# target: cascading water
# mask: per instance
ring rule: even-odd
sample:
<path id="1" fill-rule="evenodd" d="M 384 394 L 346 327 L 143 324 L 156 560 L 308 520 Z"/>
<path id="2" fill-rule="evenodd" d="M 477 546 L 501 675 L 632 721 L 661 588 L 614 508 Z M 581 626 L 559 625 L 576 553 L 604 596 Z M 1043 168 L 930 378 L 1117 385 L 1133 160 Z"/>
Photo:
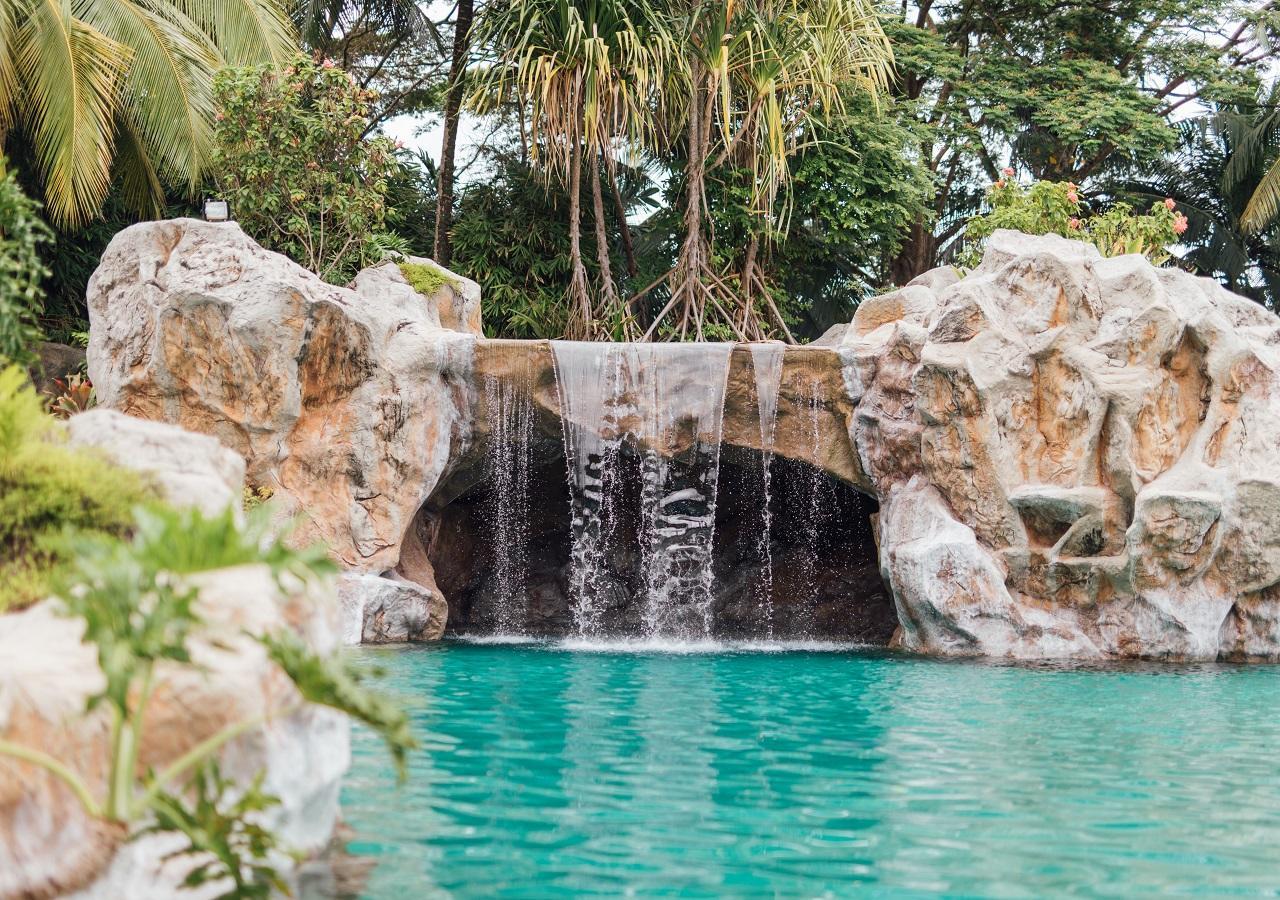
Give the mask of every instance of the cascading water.
<path id="1" fill-rule="evenodd" d="M 784 358 L 784 346 L 781 342 L 749 343 L 754 375 L 759 419 L 761 455 L 761 525 L 757 547 L 761 562 L 761 576 L 756 585 L 756 598 L 767 639 L 773 639 L 773 563 L 771 545 L 772 518 L 771 501 L 771 470 L 773 461 L 778 401 Z"/>
<path id="2" fill-rule="evenodd" d="M 732 344 L 613 344 L 552 341 L 571 499 L 571 597 L 578 634 L 588 637 L 598 635 L 610 585 L 604 567 L 620 535 L 614 506 L 621 485 L 623 456 L 627 451 L 640 457 L 640 520 L 637 537 L 641 559 L 644 634 L 648 637 L 702 637 L 710 634 L 712 614 L 712 565 L 723 409 Z"/>
<path id="3" fill-rule="evenodd" d="M 486 459 L 486 475 L 490 487 L 488 520 L 492 527 L 491 545 L 495 550 L 492 561 L 492 576 L 496 591 L 496 631 L 501 634 L 516 634 L 523 625 L 528 604 L 527 593 L 529 498 L 533 417 L 530 378 L 526 372 L 523 379 L 499 378 L 491 374 L 485 378 L 485 398 L 492 431 Z"/>
<path id="4" fill-rule="evenodd" d="M 801 576 L 806 597 L 805 608 L 807 612 L 804 632 L 811 633 L 813 624 L 812 615 L 819 593 L 818 580 L 818 559 L 828 512 L 833 501 L 831 485 L 819 467 L 813 467 L 808 471 L 804 487 L 809 514 L 805 516 L 802 532 L 804 549 Z M 808 436 L 813 459 L 819 458 L 822 447 L 821 419 L 826 401 L 826 394 L 821 380 L 814 378 L 811 382 L 810 393 L 806 403 L 809 413 Z"/>

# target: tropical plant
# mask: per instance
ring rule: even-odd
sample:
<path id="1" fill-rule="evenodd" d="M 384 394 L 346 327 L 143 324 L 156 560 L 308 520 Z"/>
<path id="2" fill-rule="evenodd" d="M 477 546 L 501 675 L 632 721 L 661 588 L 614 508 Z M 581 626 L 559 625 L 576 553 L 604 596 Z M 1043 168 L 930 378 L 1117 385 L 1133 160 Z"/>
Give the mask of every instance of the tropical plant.
<path id="1" fill-rule="evenodd" d="M 98 213 L 116 174 L 122 179 L 123 195 L 132 208 L 149 214 L 163 207 L 166 184 L 193 194 L 198 191 L 206 174 L 212 143 L 212 78 L 219 67 L 283 60 L 293 47 L 292 28 L 275 0 L 147 0 L 99 0 L 73 3 L 48 0 L 0 0 L 0 138 L 28 142 L 35 159 L 48 215 L 59 226 L 81 225 Z"/>
<path id="2" fill-rule="evenodd" d="M 48 394 L 50 412 L 57 418 L 67 419 L 96 405 L 96 394 L 92 383 L 86 375 L 74 373 L 63 378 L 57 378 L 54 382 L 57 388 L 57 393 Z"/>
<path id="3" fill-rule="evenodd" d="M 52 240 L 52 234 L 40 218 L 38 205 L 24 194 L 18 185 L 14 175 L 11 171 L 0 179 L 0 365 L 10 362 L 29 363 L 32 359 L 32 346 L 42 336 L 37 320 L 43 308 L 42 280 L 48 273 L 40 258 L 41 246 Z M 0 170 L 5 162 L 0 158 Z"/>
<path id="4" fill-rule="evenodd" d="M 916 155 L 934 174 L 939 190 L 932 210 L 915 222 L 893 265 L 893 281 L 900 284 L 949 259 L 961 244 L 968 219 L 981 207 L 986 187 L 1006 164 L 1032 179 L 1075 182 L 1095 192 L 1121 172 L 1144 172 L 1173 149 L 1177 133 L 1169 124 L 1199 105 L 1252 100 L 1255 82 L 1274 64 L 1279 47 L 1275 4 L 1250 0 L 1131 0 L 1107 5 L 1049 0 L 929 0 L 899 6 L 899 14 L 886 20 L 900 73 L 893 89 L 924 126 Z"/>
<path id="5" fill-rule="evenodd" d="M 669 299 L 651 322 L 646 335 L 653 336 L 669 315 L 673 317 L 668 333 L 673 337 L 702 339 L 713 320 L 742 340 L 764 336 L 771 330 L 754 299 L 764 286 L 756 267 L 761 239 L 786 234 L 792 208 L 790 201 L 791 159 L 812 137 L 814 126 L 842 110 L 846 90 L 854 84 L 874 98 L 886 89 L 892 57 L 875 5 L 867 0 L 749 0 L 683 0 L 668 7 L 667 28 L 679 61 L 668 69 L 663 87 L 662 128 L 667 141 L 683 140 L 682 190 L 683 236 L 674 267 L 645 290 L 664 285 Z M 757 217 L 735 273 L 717 268 L 713 236 L 706 220 L 708 177 L 725 165 L 750 171 L 748 207 Z"/>
<path id="6" fill-rule="evenodd" d="M 216 760 L 210 759 L 197 769 L 187 786 L 192 799 L 162 791 L 156 795 L 150 807 L 156 821 L 140 834 L 173 832 L 187 837 L 188 846 L 169 854 L 166 858 L 194 857 L 194 864 L 183 879 L 183 888 L 194 889 L 210 884 L 230 883 L 231 889 L 219 896 L 218 900 L 266 900 L 274 894 L 289 894 L 288 885 L 273 863 L 272 854 L 278 851 L 276 836 L 258 822 L 260 814 L 279 804 L 279 799 L 262 791 L 263 772 L 246 788 L 223 776 Z"/>
<path id="7" fill-rule="evenodd" d="M 285 254 L 328 281 L 345 282 L 363 264 L 383 258 L 378 236 L 385 234 L 386 198 L 390 178 L 398 169 L 394 143 L 387 137 L 367 137 L 369 90 L 357 87 L 349 75 L 328 61 L 318 62 L 299 54 L 281 66 L 266 65 L 224 69 L 215 79 L 215 98 L 218 108 L 214 159 L 219 186 L 244 230 L 269 249 Z"/>
<path id="8" fill-rule="evenodd" d="M 1093 243 L 1105 257 L 1136 253 L 1144 255 L 1155 264 L 1162 264 L 1170 258 L 1169 248 L 1188 227 L 1187 217 L 1177 210 L 1175 201 L 1167 198 L 1153 204 L 1149 213 L 1136 216 L 1128 203 L 1115 202 L 1104 212 L 1090 215 L 1079 188 L 1073 183 L 1040 181 L 1026 187 L 1013 180 L 1013 168 L 1006 168 L 1001 179 L 992 185 L 988 193 L 988 211 L 970 220 L 966 233 L 969 244 L 963 257 L 964 265 L 973 265 L 980 261 L 985 240 L 998 229 L 1008 229 L 1034 235 L 1053 234 Z"/>
<path id="9" fill-rule="evenodd" d="M 32 603 L 48 595 L 53 575 L 69 558 L 74 549 L 60 539 L 66 529 L 123 536 L 133 527 L 133 508 L 149 499 L 152 495 L 143 480 L 131 472 L 118 469 L 90 452 L 72 449 L 62 443 L 56 421 L 47 414 L 23 370 L 14 366 L 0 371 L 0 612 Z"/>
<path id="10" fill-rule="evenodd" d="M 643 0 L 515 0 L 491 6 L 477 30 L 476 43 L 493 55 L 493 62 L 476 77 L 471 101 L 480 112 L 490 111 L 515 93 L 517 103 L 529 106 L 530 144 L 545 176 L 568 188 L 568 213 L 570 264 L 568 331 L 572 337 L 600 337 L 603 321 L 616 313 L 620 303 L 610 258 L 600 174 L 601 160 L 608 164 L 616 141 L 624 140 L 638 146 L 654 145 L 657 134 L 655 107 L 659 77 L 672 60 L 670 34 L 656 9 Z M 600 302 L 594 300 L 581 250 L 581 180 L 585 170 L 591 180 Z"/>
<path id="11" fill-rule="evenodd" d="M 271 534 L 268 516 L 261 510 L 241 529 L 231 508 L 211 517 L 195 509 L 183 510 L 138 508 L 131 540 L 67 533 L 77 552 L 60 575 L 59 597 L 67 613 L 84 621 L 84 641 L 96 648 L 104 689 L 89 700 L 89 711 L 105 705 L 111 719 L 106 796 L 99 797 L 70 766 L 37 748 L 0 740 L 0 753 L 41 767 L 66 784 L 90 815 L 130 829 L 144 823 L 144 832 L 175 831 L 186 835 L 191 845 L 180 854 L 212 852 L 215 859 L 192 870 L 191 884 L 201 884 L 226 873 L 237 883 L 247 876 L 248 894 L 232 892 L 229 896 L 261 896 L 281 882 L 266 858 L 274 843 L 250 819 L 270 803 L 257 781 L 235 801 L 217 769 L 210 767 L 221 747 L 275 715 L 285 715 L 307 702 L 327 705 L 356 718 L 382 735 L 400 769 L 414 742 L 403 711 L 367 690 L 349 671 L 349 662 L 319 658 L 292 633 L 258 635 L 269 655 L 294 682 L 302 699 L 293 707 L 230 723 L 159 770 L 138 774 L 140 746 L 148 707 L 154 696 L 157 665 L 192 665 L 188 642 L 206 626 L 195 607 L 199 592 L 191 574 L 250 563 L 266 563 L 285 589 L 306 579 L 327 576 L 333 567 L 322 550 L 293 551 Z"/>
<path id="12" fill-rule="evenodd" d="M 1257 186 L 1280 153 L 1276 87 L 1259 94 L 1258 103 L 1219 107 L 1200 117 L 1180 122 L 1178 150 L 1137 177 L 1117 178 L 1109 187 L 1114 195 L 1131 198 L 1136 202 L 1150 202 L 1161 197 L 1171 197 L 1188 218 L 1188 228 L 1180 239 L 1179 265 L 1217 279 L 1230 290 L 1250 297 L 1274 309 L 1280 308 L 1280 220 L 1257 230 L 1245 229 L 1243 218 Z"/>

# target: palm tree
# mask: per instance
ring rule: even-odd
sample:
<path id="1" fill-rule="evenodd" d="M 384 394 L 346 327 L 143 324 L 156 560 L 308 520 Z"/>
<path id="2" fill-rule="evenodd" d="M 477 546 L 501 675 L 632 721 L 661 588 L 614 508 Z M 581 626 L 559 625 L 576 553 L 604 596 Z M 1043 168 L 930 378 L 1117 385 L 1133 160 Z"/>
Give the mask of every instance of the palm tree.
<path id="1" fill-rule="evenodd" d="M 1255 189 L 1275 167 L 1275 106 L 1223 108 L 1204 117 L 1180 122 L 1178 150 L 1143 179 L 1116 184 L 1109 193 L 1127 196 L 1142 206 L 1169 196 L 1187 217 L 1188 228 L 1179 241 L 1184 249 L 1178 264 L 1222 282 L 1228 289 L 1250 297 L 1274 310 L 1280 301 L 1280 222 L 1273 220 L 1257 230 L 1245 226 L 1248 210 L 1255 207 Z"/>
<path id="2" fill-rule="evenodd" d="M 30 145 L 50 219 L 61 228 L 84 224 L 99 212 L 115 174 L 121 176 L 125 200 L 138 212 L 154 213 L 163 208 L 166 184 L 197 192 L 208 163 L 212 134 L 212 75 L 221 66 L 283 60 L 296 45 L 288 18 L 273 0 L 0 0 L 0 142 L 16 138 Z"/>
<path id="3" fill-rule="evenodd" d="M 655 135 L 655 89 L 672 53 L 660 15 L 643 0 L 513 0 L 490 6 L 476 34 L 476 45 L 489 53 L 491 64 L 478 73 L 470 101 L 480 113 L 493 109 L 515 94 L 516 103 L 529 106 L 529 142 L 544 175 L 567 184 L 569 196 L 569 237 L 572 268 L 569 288 L 571 336 L 589 338 L 603 335 L 605 318 L 619 312 L 620 304 L 612 273 L 600 178 L 601 160 L 608 166 L 616 143 L 623 141 L 633 146 L 652 145 Z M 581 252 L 581 180 L 585 168 L 590 176 L 602 301 L 594 302 Z"/>
<path id="4" fill-rule="evenodd" d="M 1241 226 L 1250 233 L 1260 233 L 1275 224 L 1280 215 L 1280 108 L 1276 107 L 1280 99 L 1280 80 L 1259 96 L 1257 114 L 1249 117 L 1236 116 L 1234 136 L 1237 147 L 1235 163 L 1229 175 L 1233 181 L 1240 182 L 1248 175 L 1254 175 L 1252 183 L 1256 184 L 1241 217 Z M 1258 176 L 1264 156 L 1271 161 Z"/>
<path id="5" fill-rule="evenodd" d="M 673 67 L 663 95 L 682 98 L 665 106 L 665 133 L 672 142 L 684 139 L 684 233 L 676 265 L 644 291 L 666 285 L 670 298 L 651 324 L 646 336 L 653 336 L 668 315 L 673 316 L 672 337 L 703 339 L 713 322 L 743 340 L 761 337 L 769 330 L 756 311 L 756 295 L 762 296 L 776 325 L 786 334 L 786 326 L 765 290 L 756 262 L 761 233 L 785 234 L 790 212 L 788 200 L 789 161 L 812 133 L 814 123 L 841 110 L 843 92 L 852 82 L 877 97 L 886 86 L 893 57 L 873 0 L 681 0 L 670 5 L 671 31 L 679 36 L 680 65 Z M 734 275 L 713 266 L 713 248 L 704 215 L 708 174 L 726 164 L 749 172 L 751 203 L 761 229 L 744 250 L 740 271 Z"/>

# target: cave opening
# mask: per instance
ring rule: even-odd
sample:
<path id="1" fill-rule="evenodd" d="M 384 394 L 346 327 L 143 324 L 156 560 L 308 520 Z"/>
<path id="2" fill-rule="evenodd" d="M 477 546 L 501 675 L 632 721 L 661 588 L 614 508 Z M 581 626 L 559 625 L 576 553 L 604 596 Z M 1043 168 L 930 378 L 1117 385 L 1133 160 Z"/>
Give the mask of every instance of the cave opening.
<path id="1" fill-rule="evenodd" d="M 880 575 L 874 529 L 877 501 L 807 463 L 724 444 L 719 455 L 706 617 L 708 637 L 735 640 L 817 640 L 886 645 L 898 624 L 893 600 Z M 575 607 L 573 569 L 573 508 L 563 449 L 551 435 L 532 430 L 524 434 L 531 444 L 524 462 L 499 457 L 497 469 L 474 466 L 452 473 L 419 514 L 415 527 L 417 553 L 430 565 L 436 583 L 449 604 L 448 633 L 459 635 L 519 635 L 543 638 L 574 636 L 580 632 L 581 611 Z M 645 579 L 645 455 L 626 445 L 611 466 L 591 540 L 601 548 L 589 578 L 596 635 L 613 639 L 646 637 L 654 586 Z"/>

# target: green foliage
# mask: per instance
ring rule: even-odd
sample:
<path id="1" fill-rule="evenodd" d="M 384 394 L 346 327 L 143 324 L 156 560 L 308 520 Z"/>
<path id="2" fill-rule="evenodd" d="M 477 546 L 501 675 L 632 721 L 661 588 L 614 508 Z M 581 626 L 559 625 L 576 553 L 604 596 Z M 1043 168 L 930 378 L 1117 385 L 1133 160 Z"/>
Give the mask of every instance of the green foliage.
<path id="1" fill-rule="evenodd" d="M 52 240 L 52 234 L 40 218 L 38 205 L 22 192 L 13 173 L 9 172 L 0 181 L 0 365 L 10 362 L 29 364 L 33 358 L 31 348 L 42 337 L 37 318 L 43 310 L 42 280 L 48 273 L 40 258 L 41 247 Z M 4 171 L 6 164 L 0 156 L 0 172 Z"/>
<path id="2" fill-rule="evenodd" d="M 1090 216 L 1077 186 L 1069 182 L 1035 182 L 1029 188 L 1011 180 L 1012 169 L 1005 169 L 1005 178 L 995 183 L 988 193 L 989 211 L 972 219 L 967 230 L 969 245 L 964 258 L 964 265 L 975 265 L 981 258 L 983 241 L 998 229 L 1009 229 L 1035 235 L 1052 234 L 1093 243 L 1105 257 L 1139 252 L 1158 265 L 1170 259 L 1169 247 L 1187 227 L 1187 220 L 1171 200 L 1154 203 L 1146 215 L 1136 215 L 1127 203 L 1115 203 L 1103 213 Z"/>
<path id="3" fill-rule="evenodd" d="M 531 338 L 557 338 L 564 335 L 568 316 L 566 297 L 572 266 L 568 251 L 567 198 L 559 188 L 544 186 L 528 166 L 509 153 L 493 157 L 494 176 L 469 187 L 462 197 L 453 232 L 453 268 L 481 284 L 483 317 L 487 334 L 492 337 Z"/>
<path id="4" fill-rule="evenodd" d="M 285 254 L 330 282 L 345 282 L 363 264 L 383 258 L 378 236 L 384 233 L 389 181 L 399 167 L 391 139 L 366 136 L 372 91 L 358 88 L 349 75 L 326 60 L 322 64 L 300 54 L 281 67 L 263 66 L 224 69 L 215 77 L 214 94 L 218 109 L 215 133 L 214 172 L 220 188 L 244 230 L 268 248 Z"/>
<path id="5" fill-rule="evenodd" d="M 233 888 L 218 896 L 218 900 L 248 900 L 271 897 L 274 893 L 289 894 L 288 886 L 271 861 L 271 854 L 278 849 L 275 835 L 254 821 L 263 812 L 279 804 L 279 800 L 262 790 L 263 773 L 259 774 L 246 790 L 240 791 L 232 780 L 224 778 L 216 761 L 210 760 L 195 772 L 188 787 L 191 799 L 161 791 L 151 804 L 155 822 L 140 834 L 171 832 L 182 834 L 190 843 L 185 849 L 167 855 L 166 859 L 194 856 L 201 862 L 184 877 L 183 887 L 191 889 L 226 880 L 232 882 Z"/>
<path id="6" fill-rule="evenodd" d="M 431 297 L 443 287 L 447 285 L 452 285 L 456 283 L 439 268 L 431 264 L 415 263 L 405 261 L 398 263 L 399 270 L 411 287 L 418 293 L 427 297 Z"/>
<path id="7" fill-rule="evenodd" d="M 133 525 L 133 508 L 151 497 L 151 492 L 136 474 L 113 466 L 92 453 L 70 449 L 58 442 L 55 420 L 46 413 L 21 368 L 13 367 L 0 371 L 0 612 L 34 602 L 48 594 L 52 573 L 76 551 L 60 538 L 67 528 L 82 533 L 125 535 Z"/>
<path id="8" fill-rule="evenodd" d="M 255 823 L 256 816 L 276 802 L 261 791 L 261 777 L 237 795 L 212 761 L 223 745 L 266 721 L 266 716 L 234 722 L 194 746 L 162 770 L 138 777 L 139 752 L 157 664 L 191 665 L 188 642 L 204 626 L 195 606 L 200 591 L 189 575 L 243 564 L 266 563 L 280 579 L 287 573 L 305 578 L 333 569 L 321 553 L 292 551 L 268 532 L 268 518 L 262 510 L 241 530 L 231 509 L 210 517 L 195 509 L 180 511 L 158 508 L 138 510 L 132 538 L 127 542 L 99 535 L 67 533 L 63 539 L 77 551 L 59 578 L 65 611 L 84 622 L 84 640 L 95 647 L 106 685 L 90 702 L 90 708 L 105 705 L 111 714 L 107 797 L 95 798 L 80 775 L 39 749 L 0 740 L 0 752 L 36 764 L 65 782 L 91 815 L 128 826 L 155 816 L 144 832 L 175 831 L 187 836 L 190 845 L 174 856 L 211 852 L 213 859 L 196 867 L 186 881 L 189 888 L 230 877 L 235 887 L 226 897 L 260 897 L 284 886 L 269 861 L 276 839 Z M 369 691 L 341 660 L 318 658 L 295 634 L 287 633 L 260 638 L 306 700 L 344 710 L 382 732 L 402 769 L 405 754 L 414 744 L 404 712 Z"/>
<path id="9" fill-rule="evenodd" d="M 418 745 L 410 730 L 407 714 L 395 703 L 369 691 L 364 685 L 365 676 L 348 657 L 340 655 L 324 657 L 317 656 L 292 633 L 283 633 L 263 636 L 262 641 L 272 658 L 291 678 L 304 698 L 310 702 L 334 708 L 363 723 L 381 737 L 389 750 L 401 779 L 407 775 L 407 753 Z"/>

